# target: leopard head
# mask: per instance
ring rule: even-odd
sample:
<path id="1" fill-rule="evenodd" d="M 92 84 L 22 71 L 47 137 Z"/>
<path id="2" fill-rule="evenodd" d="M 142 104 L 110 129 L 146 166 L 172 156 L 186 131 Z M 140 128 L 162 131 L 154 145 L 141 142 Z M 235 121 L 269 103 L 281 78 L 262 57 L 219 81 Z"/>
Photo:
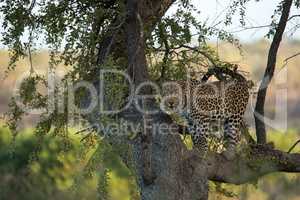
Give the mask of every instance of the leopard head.
<path id="1" fill-rule="evenodd" d="M 167 112 L 176 113 L 180 113 L 184 109 L 186 96 L 185 85 L 185 81 L 173 81 L 171 82 L 167 82 L 163 84 L 162 89 L 162 93 L 160 103 L 160 105 L 163 111 Z"/>

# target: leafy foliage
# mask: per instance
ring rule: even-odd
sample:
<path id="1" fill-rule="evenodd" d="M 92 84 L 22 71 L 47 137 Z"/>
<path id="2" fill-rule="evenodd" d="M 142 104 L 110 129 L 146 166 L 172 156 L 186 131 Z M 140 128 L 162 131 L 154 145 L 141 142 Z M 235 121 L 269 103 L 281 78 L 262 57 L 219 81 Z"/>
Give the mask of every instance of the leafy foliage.
<path id="1" fill-rule="evenodd" d="M 98 143 L 90 146 L 80 143 L 80 137 L 74 135 L 74 131 L 69 135 L 68 139 L 70 145 L 68 149 L 64 149 L 64 139 L 59 137 L 47 136 L 42 142 L 31 130 L 23 131 L 18 135 L 14 143 L 13 150 L 10 146 L 12 145 L 12 138 L 8 129 L 0 128 L 0 175 L 1 181 L 0 186 L 0 199 L 54 199 L 107 199 L 111 200 L 116 199 L 137 199 L 138 196 L 135 182 L 131 174 L 120 161 L 117 156 L 108 145 L 98 138 Z M 115 194 L 116 187 L 128 192 L 122 196 Z M 36 152 L 38 145 L 40 149 Z"/>
<path id="2" fill-rule="evenodd" d="M 199 66 L 204 70 L 212 65 L 219 66 L 221 63 L 215 51 L 207 45 L 207 41 L 214 36 L 224 41 L 231 43 L 239 48 L 240 46 L 238 40 L 233 37 L 233 35 L 223 30 L 217 29 L 216 27 L 207 25 L 206 22 L 201 22 L 195 17 L 200 12 L 191 4 L 186 4 L 185 6 L 181 5 L 173 15 L 165 16 L 158 24 L 147 41 L 148 53 L 148 57 L 150 65 L 150 71 L 155 80 L 174 79 L 182 79 L 190 69 L 192 71 L 199 70 Z"/>

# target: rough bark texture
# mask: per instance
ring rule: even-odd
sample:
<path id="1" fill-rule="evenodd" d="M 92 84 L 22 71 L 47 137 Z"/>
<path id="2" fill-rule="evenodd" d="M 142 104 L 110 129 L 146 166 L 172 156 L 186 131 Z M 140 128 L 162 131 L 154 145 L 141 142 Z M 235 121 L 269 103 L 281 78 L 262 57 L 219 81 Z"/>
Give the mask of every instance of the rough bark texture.
<path id="1" fill-rule="evenodd" d="M 274 149 L 272 147 L 264 145 L 252 145 L 248 150 L 244 152 L 240 155 L 237 155 L 235 159 L 231 161 L 226 160 L 220 155 L 216 154 L 209 156 L 208 163 L 208 169 L 209 179 L 213 181 L 236 184 L 243 184 L 248 182 L 257 181 L 260 177 L 270 173 L 279 171 L 283 172 L 298 173 L 300 172 L 300 154 L 291 154 Z"/>
<path id="2" fill-rule="evenodd" d="M 111 27 L 119 27 L 119 30 L 114 29 L 112 30 L 116 30 L 112 33 L 108 33 L 107 37 L 103 39 L 102 43 L 100 45 L 100 52 L 99 50 L 98 55 L 97 66 L 103 64 L 109 54 L 117 58 L 122 57 L 127 57 L 126 46 L 125 34 L 123 33 L 127 31 L 121 31 L 126 27 L 122 26 L 123 22 L 117 20 Z M 145 35 L 144 38 L 147 38 L 147 34 L 150 34 L 159 20 L 161 19 L 168 9 L 176 0 L 142 0 L 140 6 L 143 8 L 140 14 L 140 21 L 143 25 Z"/>
<path id="3" fill-rule="evenodd" d="M 197 165 L 190 164 L 197 160 L 197 156 L 190 156 L 185 146 L 181 140 L 179 134 L 172 134 L 171 129 L 164 132 L 154 125 L 166 124 L 170 126 L 172 122 L 167 115 L 160 113 L 153 115 L 149 115 L 145 112 L 142 117 L 143 118 L 144 130 L 133 144 L 134 148 L 134 159 L 140 187 L 142 199 L 149 200 L 172 200 L 176 199 L 180 200 L 193 199 L 207 199 L 208 188 L 207 181 L 206 165 L 199 161 Z M 143 24 L 140 15 L 145 7 L 141 0 L 127 0 L 128 19 L 126 25 L 127 43 L 128 61 L 129 59 L 128 72 L 136 85 L 140 83 L 148 80 L 146 57 L 145 56 L 145 39 L 143 33 Z M 142 103 L 146 109 L 155 107 L 151 99 L 144 99 Z M 142 92 L 146 94 L 151 94 L 151 90 L 146 88 Z M 123 118 L 129 118 L 125 116 Z"/>
<path id="4" fill-rule="evenodd" d="M 182 141 L 178 134 L 166 129 L 163 133 L 157 129 L 152 129 L 153 131 L 151 148 L 150 153 L 146 156 L 150 156 L 151 160 L 151 171 L 153 174 L 151 181 L 144 179 L 144 165 L 142 165 L 145 159 L 142 152 L 145 151 L 142 137 L 138 137 L 134 143 L 134 152 L 136 165 L 138 169 L 139 186 L 140 186 L 142 199 L 149 200 L 162 200 L 160 199 L 169 200 L 190 200 L 199 199 L 204 200 L 208 198 L 207 171 L 206 164 L 200 159 L 192 151 L 188 151 Z M 152 117 L 152 124 L 159 124 L 163 123 L 168 124 L 172 123 L 168 116 L 161 113 Z"/>
<path id="5" fill-rule="evenodd" d="M 273 77 L 276 65 L 277 54 L 287 22 L 289 18 L 290 11 L 292 4 L 293 0 L 285 0 L 283 3 L 283 8 L 281 17 L 278 25 L 277 26 L 275 34 L 269 50 L 267 65 L 262 82 L 259 89 L 255 110 L 254 116 L 255 118 L 256 132 L 257 138 L 258 143 L 262 144 L 266 143 L 267 140 L 266 135 L 266 129 L 264 119 L 264 109 L 266 96 L 268 87 Z"/>

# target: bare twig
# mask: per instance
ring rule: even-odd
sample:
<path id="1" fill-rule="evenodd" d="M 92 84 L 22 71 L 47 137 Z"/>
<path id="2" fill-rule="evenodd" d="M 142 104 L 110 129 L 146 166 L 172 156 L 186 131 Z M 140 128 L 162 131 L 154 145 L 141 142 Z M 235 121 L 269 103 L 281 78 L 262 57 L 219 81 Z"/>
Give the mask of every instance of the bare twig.
<path id="1" fill-rule="evenodd" d="M 32 40 L 32 36 L 31 35 L 33 34 L 30 34 L 30 40 L 28 46 L 28 51 L 30 66 L 30 74 L 31 76 L 34 72 L 33 64 L 32 59 L 31 44 Z"/>
<path id="2" fill-rule="evenodd" d="M 300 140 L 298 140 L 288 151 L 287 153 L 291 153 L 294 148 L 300 143 Z"/>
<path id="3" fill-rule="evenodd" d="M 33 0 L 30 5 L 28 9 L 28 13 L 31 17 L 32 18 L 30 22 L 31 22 L 31 26 L 29 35 L 28 50 L 29 59 L 30 65 L 30 74 L 31 76 L 34 72 L 34 70 L 32 60 L 32 54 L 31 49 L 32 45 L 33 37 L 32 35 L 35 28 L 35 24 L 33 19 L 34 17 L 32 13 L 32 11 L 36 3 L 36 0 Z"/>
<path id="4" fill-rule="evenodd" d="M 289 61 L 294 58 L 300 55 L 300 52 L 297 53 L 291 56 L 286 58 L 285 60 L 284 58 L 283 65 L 279 68 L 279 72 L 278 70 L 277 74 L 281 74 L 279 73 L 287 66 Z"/>
<path id="5" fill-rule="evenodd" d="M 76 132 L 75 135 L 88 131 L 94 128 L 92 127 L 94 126 L 90 126 L 90 127 L 85 128 Z"/>
<path id="6" fill-rule="evenodd" d="M 284 63 L 286 63 L 291 59 L 300 55 L 300 52 L 297 53 L 289 57 L 284 60 Z"/>
<path id="7" fill-rule="evenodd" d="M 162 40 L 163 43 L 165 48 L 163 60 L 161 71 L 160 80 L 164 80 L 165 76 L 165 74 L 167 66 L 169 60 L 170 50 L 169 43 L 167 39 L 163 25 L 163 24 L 160 23 L 158 26 L 159 28 L 159 30 Z"/>
<path id="8" fill-rule="evenodd" d="M 293 18 L 300 17 L 300 15 L 291 15 L 293 16 L 289 17 L 288 21 L 292 20 Z"/>
<path id="9" fill-rule="evenodd" d="M 200 49 L 196 47 L 192 47 L 187 45 L 181 45 L 181 49 L 182 47 L 188 49 L 189 49 L 198 53 L 202 55 L 208 59 L 213 65 L 213 66 L 217 67 L 217 65 L 212 57 L 205 52 L 206 51 L 201 51 Z"/>
<path id="10" fill-rule="evenodd" d="M 29 9 L 28 9 L 30 13 L 31 13 L 31 12 L 33 9 L 36 3 L 36 0 L 33 0 L 30 5 Z"/>
<path id="11" fill-rule="evenodd" d="M 271 25 L 259 25 L 261 26 L 257 26 L 245 27 L 242 29 L 234 31 L 229 32 L 231 33 L 236 33 L 248 30 L 256 29 L 267 28 L 271 27 Z"/>
<path id="12" fill-rule="evenodd" d="M 269 25 L 265 25 L 253 26 L 245 27 L 241 29 L 229 32 L 231 33 L 235 33 L 242 32 L 248 30 L 256 29 L 267 28 L 271 27 L 273 25 L 267 24 Z M 289 17 L 287 21 L 289 21 L 297 17 L 300 17 L 300 15 L 291 15 L 293 16 Z"/>
<path id="13" fill-rule="evenodd" d="M 87 134 L 82 138 L 81 138 L 80 142 L 81 140 L 81 142 L 85 140 L 89 137 L 91 136 L 91 134 L 95 131 L 89 131 L 88 134 Z"/>

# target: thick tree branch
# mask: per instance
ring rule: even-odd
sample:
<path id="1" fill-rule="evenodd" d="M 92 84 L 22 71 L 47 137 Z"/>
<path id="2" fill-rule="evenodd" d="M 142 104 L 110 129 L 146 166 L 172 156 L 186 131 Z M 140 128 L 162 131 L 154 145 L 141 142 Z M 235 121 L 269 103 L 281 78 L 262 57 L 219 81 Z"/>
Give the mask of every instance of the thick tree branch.
<path id="1" fill-rule="evenodd" d="M 144 0 L 146 1 L 141 1 L 141 3 L 140 7 L 144 7 L 143 12 L 140 13 L 141 22 L 143 23 L 144 32 L 147 34 L 150 34 L 156 25 L 157 23 L 163 16 L 169 8 L 176 0 Z M 117 58 L 122 57 L 126 57 L 127 55 L 125 51 L 126 47 L 126 41 L 124 40 L 124 36 L 122 32 L 113 33 L 114 37 L 111 37 L 111 33 L 107 38 L 104 38 L 102 42 L 104 45 L 101 44 L 100 45 L 100 52 L 105 52 L 109 53 L 114 52 L 114 54 Z M 103 54 L 100 53 L 98 61 L 98 64 L 101 64 L 103 59 L 104 59 Z M 118 28 L 122 29 L 125 27 L 121 26 Z M 105 44 L 109 43 L 111 45 L 109 46 L 105 45 Z M 117 25 L 113 24 L 113 28 Z M 147 35 L 145 35 L 145 38 L 147 38 Z"/>
<path id="2" fill-rule="evenodd" d="M 269 50 L 267 66 L 264 75 L 262 82 L 260 86 L 257 98 L 254 115 L 255 119 L 256 131 L 257 139 L 258 143 L 262 144 L 266 143 L 266 129 L 264 121 L 264 108 L 267 91 L 269 85 L 271 80 L 272 80 L 274 73 L 276 64 L 277 54 L 282 38 L 287 22 L 289 18 L 290 11 L 292 4 L 293 0 L 285 0 L 283 4 L 282 14 L 278 25 L 272 42 Z"/>
<path id="3" fill-rule="evenodd" d="M 169 60 L 170 52 L 170 47 L 168 42 L 167 37 L 165 33 L 165 28 L 163 24 L 161 23 L 159 23 L 158 28 L 159 26 L 159 30 L 162 40 L 163 45 L 164 43 L 165 50 L 164 48 L 164 53 L 162 65 L 161 72 L 159 80 L 162 81 L 165 79 L 165 75 L 167 66 Z"/>
<path id="4" fill-rule="evenodd" d="M 205 82 L 208 81 L 209 78 L 214 75 L 215 76 L 221 81 L 227 80 L 226 79 L 225 75 L 238 80 L 242 81 L 246 81 L 246 78 L 236 71 L 238 66 L 235 67 L 235 69 L 223 68 L 216 66 L 212 68 L 209 68 L 207 73 L 202 77 L 201 81 Z"/>
<path id="5" fill-rule="evenodd" d="M 277 150 L 271 148 L 266 145 L 257 145 L 255 146 L 251 146 L 249 152 L 243 154 L 245 155 L 238 156 L 232 161 L 228 161 L 222 156 L 218 154 L 211 155 L 208 159 L 208 163 L 209 179 L 213 181 L 236 184 L 242 184 L 257 180 L 259 178 L 267 174 L 274 172 L 300 172 L 300 153 L 291 154 Z"/>
<path id="6" fill-rule="evenodd" d="M 127 17 L 125 29 L 127 39 L 126 39 L 128 66 L 128 74 L 132 79 L 133 83 L 137 85 L 143 82 L 148 80 L 149 76 L 147 72 L 147 64 L 145 50 L 145 43 L 144 32 L 143 27 L 144 29 L 144 24 L 142 20 L 140 15 L 142 6 L 138 0 L 129 0 L 127 4 Z"/>

